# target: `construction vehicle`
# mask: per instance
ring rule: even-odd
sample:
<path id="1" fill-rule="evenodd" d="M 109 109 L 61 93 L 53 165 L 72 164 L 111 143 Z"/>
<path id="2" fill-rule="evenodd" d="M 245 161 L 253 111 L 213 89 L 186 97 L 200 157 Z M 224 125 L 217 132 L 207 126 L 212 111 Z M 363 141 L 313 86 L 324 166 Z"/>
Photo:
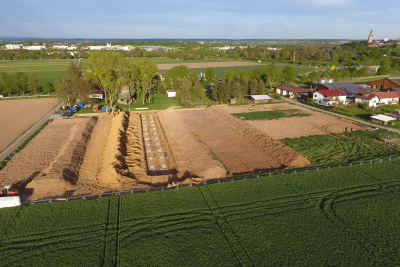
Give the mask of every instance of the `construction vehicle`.
<path id="1" fill-rule="evenodd" d="M 119 115 L 120 109 L 115 106 L 106 106 L 108 107 L 103 106 L 102 109 L 102 111 L 108 113 L 106 114 L 110 114 L 115 115 L 113 114 L 118 113 Z"/>
<path id="2" fill-rule="evenodd" d="M 8 185 L 6 186 L 5 186 L 3 190 L 0 190 L 0 196 L 16 196 L 20 193 L 19 192 L 18 190 L 13 188 L 12 185 Z"/>

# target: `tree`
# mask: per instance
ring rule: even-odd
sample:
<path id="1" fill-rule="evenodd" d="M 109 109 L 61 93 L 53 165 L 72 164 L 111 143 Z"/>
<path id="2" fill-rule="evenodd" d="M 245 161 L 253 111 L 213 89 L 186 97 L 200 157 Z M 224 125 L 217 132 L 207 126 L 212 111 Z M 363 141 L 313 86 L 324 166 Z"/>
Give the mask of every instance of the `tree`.
<path id="1" fill-rule="evenodd" d="M 45 81 L 42 87 L 42 90 L 43 92 L 48 94 L 48 97 L 53 90 L 53 87 L 51 83 L 47 81 Z"/>
<path id="2" fill-rule="evenodd" d="M 157 68 L 157 64 L 154 63 L 147 60 L 143 61 L 139 61 L 137 64 L 137 75 L 135 80 L 137 91 L 137 95 L 141 95 L 142 99 L 144 105 L 146 98 L 146 94 L 148 98 L 148 102 L 151 102 L 152 95 L 154 92 L 157 85 L 158 73 Z"/>
<path id="3" fill-rule="evenodd" d="M 117 80 L 120 76 L 119 71 L 125 60 L 121 54 L 116 52 L 104 51 L 100 51 L 91 53 L 88 59 L 84 62 L 85 76 L 89 78 L 95 84 L 104 91 L 105 95 L 105 100 L 107 103 L 107 96 L 111 105 L 114 99 L 120 90 L 119 85 L 121 84 L 121 80 Z"/>
<path id="4" fill-rule="evenodd" d="M 58 98 L 63 100 L 65 101 L 67 105 L 71 105 L 76 100 L 76 96 L 73 95 L 73 91 L 70 85 L 72 83 L 65 78 L 61 79 L 55 79 L 53 83 L 56 94 Z"/>
<path id="5" fill-rule="evenodd" d="M 214 73 L 214 68 L 213 68 L 210 67 L 206 69 L 204 80 L 205 85 L 211 86 L 215 83 L 216 79 L 216 75 Z"/>
<path id="6" fill-rule="evenodd" d="M 81 77 L 72 81 L 70 86 L 75 97 L 75 99 L 79 99 L 81 101 L 85 103 L 89 102 L 89 96 L 94 92 L 94 88 L 92 84 L 88 81 Z"/>
<path id="7" fill-rule="evenodd" d="M 185 77 L 189 79 L 187 80 L 191 80 L 190 75 L 191 77 L 191 73 L 189 69 L 189 68 L 183 65 L 179 65 L 181 66 L 175 66 L 165 73 L 164 78 L 164 83 L 167 89 L 168 88 L 172 88 L 174 87 L 174 83 L 177 77 L 183 78 Z"/>
<path id="8" fill-rule="evenodd" d="M 195 100 L 195 101 L 199 101 L 200 99 L 200 101 L 206 98 L 204 88 L 199 81 L 198 79 L 197 82 L 196 80 L 193 86 L 193 90 L 195 94 L 196 99 Z"/>
<path id="9" fill-rule="evenodd" d="M 254 95 L 258 94 L 259 89 L 259 85 L 256 79 L 253 79 L 252 83 L 251 81 L 250 90 L 250 94 L 252 95 Z"/>
<path id="10" fill-rule="evenodd" d="M 3 85 L 3 89 L 4 93 L 8 94 L 9 97 L 11 97 L 12 93 L 16 92 L 15 91 L 15 86 L 14 77 L 11 75 L 6 74 L 3 70 L 0 74 L 0 78 Z"/>
<path id="11" fill-rule="evenodd" d="M 307 83 L 307 77 L 304 73 L 303 76 L 302 74 L 299 80 L 300 83 L 305 84 Z"/>
<path id="12" fill-rule="evenodd" d="M 296 80 L 296 75 L 295 70 L 293 66 L 285 66 L 285 67 L 282 72 L 282 77 L 285 82 L 290 83 Z"/>
<path id="13" fill-rule="evenodd" d="M 15 75 L 15 84 L 17 92 L 20 93 L 24 98 L 24 95 L 28 85 L 28 76 L 23 72 L 17 72 Z"/>
<path id="14" fill-rule="evenodd" d="M 39 83 L 37 75 L 35 73 L 31 73 L 28 78 L 28 90 L 33 93 L 34 93 L 36 97 L 37 95 Z"/>
<path id="15" fill-rule="evenodd" d="M 230 96 L 229 95 L 229 88 L 227 84 L 226 83 L 222 83 L 218 82 L 214 84 L 212 92 L 212 99 L 217 102 L 221 102 L 228 101 Z"/>
<path id="16" fill-rule="evenodd" d="M 308 78 L 310 82 L 315 84 L 317 81 L 321 76 L 320 74 L 314 71 L 313 70 L 310 74 L 309 72 Z"/>
<path id="17" fill-rule="evenodd" d="M 265 72 L 266 82 L 269 86 L 270 90 L 273 86 L 273 85 L 279 83 L 281 78 L 281 72 L 279 68 L 275 65 L 274 64 L 270 64 L 265 67 Z"/>
<path id="18" fill-rule="evenodd" d="M 265 94 L 265 85 L 263 81 L 261 79 L 258 83 L 258 89 L 257 94 L 261 95 L 264 94 Z"/>

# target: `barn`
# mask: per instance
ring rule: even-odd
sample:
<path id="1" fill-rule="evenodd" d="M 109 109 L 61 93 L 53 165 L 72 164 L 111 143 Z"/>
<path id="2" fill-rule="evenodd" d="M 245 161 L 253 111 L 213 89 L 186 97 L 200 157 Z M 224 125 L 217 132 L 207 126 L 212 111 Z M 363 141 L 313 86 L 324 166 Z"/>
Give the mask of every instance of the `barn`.
<path id="1" fill-rule="evenodd" d="M 374 81 L 371 82 L 371 86 L 376 89 L 383 90 L 385 90 L 392 89 L 397 91 L 400 90 L 400 77 L 390 77 L 382 79 L 381 79 Z M 396 90 L 397 89 L 399 90 Z"/>

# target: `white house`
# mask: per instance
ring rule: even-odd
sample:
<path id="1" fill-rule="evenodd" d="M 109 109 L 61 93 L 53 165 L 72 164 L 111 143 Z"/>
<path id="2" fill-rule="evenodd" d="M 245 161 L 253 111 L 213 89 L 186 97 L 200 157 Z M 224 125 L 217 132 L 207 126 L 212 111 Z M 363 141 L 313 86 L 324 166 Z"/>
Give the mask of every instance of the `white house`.
<path id="1" fill-rule="evenodd" d="M 30 50 L 42 50 L 47 48 L 44 46 L 24 46 L 23 49 Z"/>
<path id="2" fill-rule="evenodd" d="M 355 103 L 359 105 L 362 105 L 367 102 L 369 107 L 374 107 L 378 105 L 386 105 L 391 104 L 389 105 L 395 104 L 396 106 L 399 102 L 399 98 L 400 98 L 399 94 L 395 91 L 389 91 L 387 92 L 378 92 L 372 93 L 368 95 L 356 95 L 355 98 Z"/>
<path id="3" fill-rule="evenodd" d="M 23 47 L 23 45 L 21 44 L 7 44 L 6 43 L 5 48 L 9 50 L 18 49 L 22 49 Z"/>
<path id="4" fill-rule="evenodd" d="M 176 97 L 176 91 L 174 90 L 167 90 L 166 93 L 167 91 L 167 96 L 170 97 Z"/>
<path id="5" fill-rule="evenodd" d="M 276 86 L 275 92 L 282 95 L 292 98 L 294 98 L 296 94 L 301 95 L 307 96 L 309 92 L 309 90 L 300 88 L 290 85 L 282 85 L 277 87 Z"/>
<path id="6" fill-rule="evenodd" d="M 99 99 L 103 100 L 104 98 L 104 94 L 103 90 L 96 90 L 93 95 L 92 93 L 89 97 L 90 98 L 95 99 Z"/>
<path id="7" fill-rule="evenodd" d="M 316 104 L 327 107 L 334 106 L 340 101 L 345 104 L 346 104 L 346 97 L 347 95 L 338 89 L 334 89 L 336 90 L 320 90 L 314 93 L 313 96 L 314 101 L 315 99 L 315 104 Z"/>

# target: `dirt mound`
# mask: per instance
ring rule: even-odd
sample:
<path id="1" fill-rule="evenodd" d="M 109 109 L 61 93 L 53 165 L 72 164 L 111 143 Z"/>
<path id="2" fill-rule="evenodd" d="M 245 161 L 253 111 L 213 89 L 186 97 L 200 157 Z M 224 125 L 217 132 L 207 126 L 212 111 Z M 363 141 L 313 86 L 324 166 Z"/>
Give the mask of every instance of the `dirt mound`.
<path id="1" fill-rule="evenodd" d="M 200 177 L 204 179 L 223 178 L 226 176 L 226 170 L 223 166 L 212 154 L 209 147 L 204 143 L 198 135 L 191 129 L 189 125 L 184 122 L 180 114 L 177 113 L 174 109 L 170 108 L 163 112 L 160 117 L 167 122 L 171 131 L 170 135 L 167 134 L 169 144 L 171 145 L 178 167 L 180 173 L 185 173 L 183 172 L 191 173 L 193 172 Z"/>
<path id="2" fill-rule="evenodd" d="M 67 190 L 72 190 L 75 186 L 78 180 L 80 167 L 85 153 L 86 144 L 90 136 L 92 130 L 97 121 L 97 118 L 78 118 L 80 119 L 59 120 L 55 120 L 45 127 L 21 152 L 14 156 L 4 169 L 0 173 L 0 179 L 8 184 L 13 184 L 24 193 L 29 190 L 32 198 L 39 198 L 43 196 L 48 196 L 61 195 Z"/>
<path id="3" fill-rule="evenodd" d="M 121 176 L 122 171 L 121 168 L 125 165 L 126 145 L 126 136 L 125 129 L 127 122 L 127 113 L 122 113 L 112 118 L 105 145 L 101 158 L 101 164 L 99 172 L 97 178 L 97 182 L 100 186 L 104 187 L 108 187 L 112 189 L 119 188 L 123 179 Z"/>
<path id="4" fill-rule="evenodd" d="M 262 148 L 266 152 L 276 159 L 280 163 L 285 166 L 290 167 L 303 167 L 312 163 L 303 156 L 292 149 L 286 146 L 277 140 L 273 139 L 254 127 L 247 123 L 231 115 L 222 108 L 215 106 L 210 107 L 205 110 L 211 115 L 217 118 L 237 133 L 254 144 L 256 146 Z"/>

